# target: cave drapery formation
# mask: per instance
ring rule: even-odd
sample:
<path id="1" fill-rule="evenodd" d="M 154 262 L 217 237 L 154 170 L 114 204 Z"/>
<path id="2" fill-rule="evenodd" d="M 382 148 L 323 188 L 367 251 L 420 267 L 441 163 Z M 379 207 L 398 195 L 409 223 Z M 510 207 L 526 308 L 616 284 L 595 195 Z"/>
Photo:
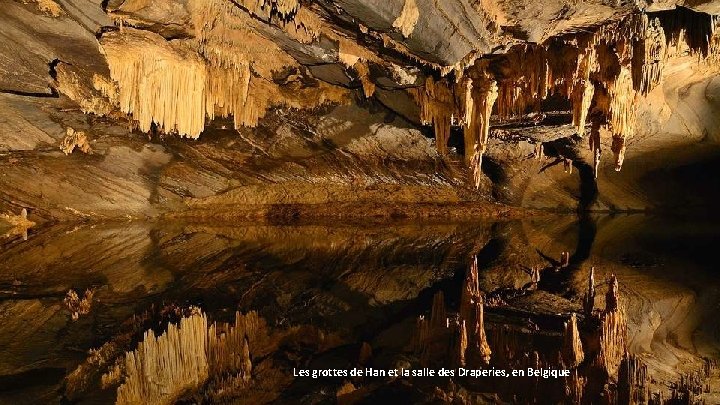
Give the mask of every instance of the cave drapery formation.
<path id="1" fill-rule="evenodd" d="M 312 57 L 299 55 L 319 41 L 328 40 L 338 43 L 334 59 L 361 85 L 363 97 L 373 97 L 377 86 L 406 89 L 419 106 L 419 121 L 433 127 L 437 150 L 446 155 L 452 127 L 460 128 L 464 135 L 464 155 L 476 187 L 480 186 L 482 158 L 486 151 L 491 124 L 517 120 L 543 120 L 548 100 L 562 98 L 571 105 L 572 122 L 578 135 L 584 136 L 589 126 L 588 144 L 592 151 L 596 177 L 604 139 L 611 145 L 617 171 L 622 167 L 628 142 L 635 132 L 637 104 L 660 83 L 667 59 L 691 54 L 703 65 L 712 67 L 720 54 L 720 35 L 717 18 L 703 13 L 683 12 L 684 18 L 665 18 L 662 12 L 633 12 L 576 30 L 568 30 L 535 42 L 506 41 L 504 52 L 470 52 L 452 64 L 442 64 L 414 52 L 401 41 L 412 37 L 419 20 L 418 5 L 412 0 L 405 1 L 391 28 L 402 34 L 400 39 L 358 23 L 356 34 L 327 24 L 326 3 L 304 5 L 297 1 L 188 1 L 181 16 L 188 26 L 157 34 L 146 28 L 158 23 L 150 4 L 118 1 L 109 2 L 108 12 L 118 27 L 101 34 L 99 44 L 110 68 L 107 76 L 95 74 L 86 83 L 74 76 L 73 67 L 61 66 L 57 73 L 59 90 L 77 101 L 85 111 L 103 115 L 126 115 L 139 130 L 197 138 L 215 117 L 233 117 L 234 127 L 254 127 L 270 108 L 315 108 L 327 103 L 346 103 L 350 94 L 343 88 L 314 78 L 307 65 L 298 62 Z M 490 37 L 500 42 L 499 14 L 481 7 L 478 12 L 489 21 Z M 424 81 L 407 67 L 412 62 L 426 74 Z"/>

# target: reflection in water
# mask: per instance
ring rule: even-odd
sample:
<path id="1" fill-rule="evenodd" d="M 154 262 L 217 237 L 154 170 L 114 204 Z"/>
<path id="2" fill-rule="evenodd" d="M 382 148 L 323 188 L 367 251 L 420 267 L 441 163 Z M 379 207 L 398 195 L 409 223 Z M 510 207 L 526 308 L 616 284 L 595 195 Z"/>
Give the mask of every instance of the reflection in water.
<path id="1" fill-rule="evenodd" d="M 701 357 L 718 358 L 718 323 L 712 317 L 718 303 L 718 284 L 709 250 L 718 233 L 713 224 L 696 224 L 641 216 L 584 218 L 584 223 L 560 216 L 523 221 L 476 224 L 395 224 L 380 228 L 335 225 L 261 226 L 226 226 L 219 224 L 135 224 L 45 228 L 31 233 L 28 241 L 6 240 L 0 253 L 0 316 L 6 328 L 0 333 L 0 399 L 13 403 L 57 403 L 61 398 L 80 403 L 266 402 L 371 401 L 388 400 L 417 401 L 638 403 L 694 399 L 717 403 L 716 370 Z M 355 367 L 420 369 L 424 368 L 571 369 L 570 375 L 559 379 L 529 378 L 296 377 L 292 369 L 349 369 Z M 64 374 L 44 379 L 49 370 L 68 370 Z"/>

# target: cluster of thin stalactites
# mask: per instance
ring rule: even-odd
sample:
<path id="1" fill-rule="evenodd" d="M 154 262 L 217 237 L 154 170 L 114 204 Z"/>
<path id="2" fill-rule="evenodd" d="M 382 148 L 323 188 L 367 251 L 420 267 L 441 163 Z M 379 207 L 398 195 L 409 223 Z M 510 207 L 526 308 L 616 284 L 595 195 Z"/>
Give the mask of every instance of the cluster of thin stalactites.
<path id="1" fill-rule="evenodd" d="M 465 160 L 471 169 L 476 187 L 480 187 L 482 158 L 487 149 L 491 114 L 500 120 L 523 118 L 529 113 L 542 118 L 543 103 L 552 97 L 567 99 L 571 105 L 572 121 L 581 137 L 590 126 L 589 143 L 597 176 L 604 139 L 609 139 L 617 171 L 623 166 L 627 140 L 635 133 L 637 102 L 661 82 L 664 65 L 668 58 L 690 53 L 707 62 L 720 59 L 719 19 L 700 13 L 684 11 L 681 18 L 666 18 L 661 14 L 637 14 L 599 27 L 593 32 L 578 33 L 552 38 L 540 45 L 527 44 L 514 47 L 507 54 L 477 59 L 467 67 L 441 70 L 443 77 L 428 77 L 423 86 L 408 90 L 420 106 L 421 122 L 434 127 L 438 152 L 447 153 L 451 127 L 461 127 L 464 134 Z M 139 129 L 147 133 L 156 130 L 197 138 L 211 118 L 233 116 L 235 127 L 255 126 L 272 106 L 296 108 L 314 107 L 325 102 L 342 102 L 347 98 L 341 88 L 319 82 L 319 86 L 288 88 L 274 83 L 273 73 L 289 69 L 304 70 L 297 62 L 274 43 L 252 28 L 252 14 L 271 21 L 274 15 L 290 37 L 302 43 L 312 42 L 321 34 L 339 42 L 338 61 L 356 74 L 367 98 L 374 94 L 376 86 L 371 77 L 370 64 L 386 64 L 376 54 L 354 40 L 329 30 L 316 15 L 302 7 L 295 0 L 269 1 L 242 0 L 245 10 L 222 0 L 188 2 L 194 39 L 168 41 L 158 35 L 144 31 L 128 29 L 103 36 L 101 44 L 108 61 L 112 85 L 96 86 L 119 110 L 131 116 Z M 414 24 L 413 2 L 407 2 L 407 14 L 399 24 L 406 34 Z"/>
<path id="2" fill-rule="evenodd" d="M 720 58 L 720 36 L 717 18 L 695 13 L 696 18 L 686 17 L 684 25 L 670 25 L 661 17 L 638 14 L 600 27 L 593 33 L 575 34 L 553 39 L 541 45 L 522 45 L 500 57 L 478 60 L 475 64 L 453 78 L 428 79 L 423 88 L 410 90 L 421 108 L 421 119 L 424 124 L 434 126 L 438 151 L 446 154 L 451 126 L 459 126 L 464 130 L 465 158 L 474 174 L 477 186 L 482 156 L 487 147 L 490 114 L 501 120 L 522 118 L 527 114 L 541 115 L 542 103 L 552 96 L 560 96 L 570 102 L 573 122 L 579 136 L 585 135 L 586 125 L 591 124 L 589 144 L 593 153 L 596 177 L 601 155 L 601 133 L 611 138 L 616 170 L 620 170 L 624 161 L 626 141 L 634 135 L 638 100 L 660 84 L 664 65 L 668 58 L 690 54 L 696 55 L 701 62 L 712 62 Z"/>

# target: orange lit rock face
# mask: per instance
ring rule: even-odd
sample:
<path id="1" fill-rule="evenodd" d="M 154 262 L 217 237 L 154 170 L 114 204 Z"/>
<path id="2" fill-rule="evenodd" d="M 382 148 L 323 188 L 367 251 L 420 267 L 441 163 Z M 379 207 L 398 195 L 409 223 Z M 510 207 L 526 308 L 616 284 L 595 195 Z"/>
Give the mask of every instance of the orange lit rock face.
<path id="1" fill-rule="evenodd" d="M 285 173 L 268 174 L 262 171 L 280 161 L 289 167 L 317 150 L 362 139 L 378 129 L 350 115 L 342 128 L 354 128 L 336 139 L 317 133 L 315 125 L 336 108 L 350 105 L 406 120 L 405 126 L 434 138 L 439 157 L 427 156 L 420 169 L 410 164 L 390 178 L 381 173 L 370 183 L 394 187 L 396 177 L 432 185 L 433 173 L 451 172 L 459 201 L 496 200 L 521 204 L 534 172 L 556 157 L 566 165 L 564 178 L 578 183 L 573 167 L 591 166 L 596 182 L 615 182 L 602 176 L 606 165 L 619 171 L 637 143 L 637 156 L 662 145 L 652 143 L 667 116 L 684 107 L 669 97 L 683 86 L 667 80 L 683 65 L 707 77 L 713 74 L 720 49 L 717 17 L 688 9 L 640 11 L 602 1 L 570 5 L 547 1 L 541 4 L 455 0 L 439 3 L 426 0 L 353 1 L 177 1 L 113 0 L 101 5 L 84 5 L 86 9 L 70 10 L 56 2 L 14 2 L 5 13 L 7 36 L 17 43 L 35 37 L 33 44 L 18 51 L 23 63 L 15 71 L 9 55 L 1 64 L 0 86 L 6 98 L 20 98 L 26 105 L 7 114 L 12 124 L 0 140 L 1 150 L 26 150 L 52 142 L 66 151 L 98 152 L 91 164 L 98 165 L 106 143 L 99 134 L 138 131 L 157 141 L 172 135 L 212 142 L 218 130 L 226 130 L 242 143 L 246 157 L 224 151 L 228 146 L 203 147 L 201 154 L 212 150 L 208 175 L 190 176 L 211 183 L 181 191 L 173 178 L 170 193 L 146 205 L 197 196 L 214 197 L 220 192 L 294 177 Z M 307 176 L 307 183 L 334 186 L 376 169 L 369 165 L 341 174 L 328 170 Z M 39 196 L 53 194 L 50 189 L 30 196 L 10 196 L 9 201 L 50 201 L 57 218 L 57 209 L 99 216 L 99 211 Z M 58 140 L 57 124 L 72 129 L 78 134 Z M 240 166 L 255 174 L 238 180 L 231 172 Z M 320 172 L 326 162 L 307 161 L 300 165 Z M 529 142 L 537 147 L 532 163 L 521 142 Z M 274 126 L 278 115 L 302 124 Z M 705 135 L 682 116 L 681 120 L 692 134 Z M 567 144 L 558 148 L 544 144 L 563 139 Z M 411 203 L 426 201 L 414 189 L 406 192 L 417 196 Z M 47 120 L 28 132 L 28 122 Z M 578 199 L 570 192 L 555 191 L 567 199 Z M 15 182 L 27 174 L 17 173 L 6 181 Z M 624 199 L 611 189 L 607 199 Z M 273 136 L 252 129 L 266 126 Z M 335 163 L 354 155 L 342 152 Z M 589 153 L 576 146 L 588 141 Z M 619 193 L 633 188 L 618 184 Z M 48 162 L 44 171 L 57 172 Z M 167 204 L 174 211 L 179 205 L 173 201 Z M 6 209 L 23 208 L 15 202 Z M 267 150 L 280 147 L 286 154 Z M 43 24 L 27 23 L 37 17 Z"/>
<path id="2" fill-rule="evenodd" d="M 244 396 L 252 403 L 282 402 L 302 391 L 308 403 L 349 402 L 403 388 L 431 402 L 478 403 L 482 392 L 510 402 L 649 402 L 657 392 L 678 403 L 703 390 L 715 371 L 709 361 L 700 377 L 693 333 L 703 328 L 678 319 L 713 300 L 714 295 L 693 296 L 700 281 L 679 292 L 672 289 L 675 267 L 659 280 L 626 255 L 606 267 L 590 260 L 592 244 L 622 239 L 635 224 L 595 237 L 604 223 L 588 213 L 705 209 L 713 213 L 720 191 L 712 182 L 720 148 L 720 81 L 720 9 L 714 0 L 688 9 L 673 2 L 441 0 L 22 0 L 0 6 L 0 190 L 0 314 L 20 337 L 0 336 L 10 352 L 0 377 L 54 380 L 68 401 L 107 394 L 119 403 L 230 402 Z M 320 386 L 300 384 L 290 370 L 300 366 L 333 364 L 337 357 L 362 367 L 564 368 L 572 373 L 553 384 L 536 377 L 514 384 L 456 379 L 433 383 L 347 379 Z M 20 338 L 32 340 L 57 359 L 26 351 Z M 562 245 L 546 256 L 547 246 L 579 239 L 576 250 Z M 79 366 L 76 347 L 92 350 Z M 256 224 L 252 229 L 234 227 L 245 220 Z M 124 231 L 95 226 L 120 223 Z"/>

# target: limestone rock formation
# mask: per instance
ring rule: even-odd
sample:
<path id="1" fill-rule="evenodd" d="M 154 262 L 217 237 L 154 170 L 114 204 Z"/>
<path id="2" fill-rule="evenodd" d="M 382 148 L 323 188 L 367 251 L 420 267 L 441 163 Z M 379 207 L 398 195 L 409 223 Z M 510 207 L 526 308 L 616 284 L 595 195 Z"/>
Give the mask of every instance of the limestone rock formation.
<path id="1" fill-rule="evenodd" d="M 720 151 L 720 0 L 685 1 L 306 0 L 8 0 L 0 8 L 0 208 L 0 249 L 4 314 L 46 312 L 45 324 L 64 348 L 87 347 L 105 338 L 79 367 L 72 352 L 37 372 L 41 380 L 64 381 L 67 402 L 82 402 L 82 395 L 98 387 L 114 390 L 118 403 L 232 402 L 245 395 L 251 403 L 294 401 L 293 392 L 309 392 L 300 403 L 358 402 L 371 392 L 433 402 L 591 403 L 693 401 L 712 376 L 681 369 L 683 356 L 663 370 L 662 383 L 676 382 L 654 398 L 653 365 L 640 353 L 673 344 L 682 353 L 696 349 L 693 337 L 671 335 L 665 324 L 684 329 L 690 293 L 637 298 L 625 292 L 635 282 L 627 267 L 652 278 L 645 252 L 638 258 L 623 251 L 602 260 L 604 214 L 645 212 L 716 216 L 720 191 L 714 173 Z M 511 387 L 510 379 L 451 378 L 441 383 L 357 378 L 307 383 L 287 371 L 304 367 L 331 368 L 339 358 L 350 358 L 342 366 L 423 368 L 456 367 L 503 370 L 537 368 L 571 371 L 553 383 L 533 375 Z M 138 316 L 123 333 L 105 325 L 139 309 L 185 297 L 208 312 L 168 307 L 161 316 Z M 37 377 L 23 369 L 0 375 L 7 382 Z M 130 235 L 112 229 L 102 234 L 97 224 L 122 224 Z M 434 230 L 444 228 L 442 239 L 407 236 Z M 536 222 L 555 233 L 543 239 L 533 230 Z M 709 293 L 692 297 L 703 305 L 716 297 Z M 684 234 L 678 252 L 697 242 Z M 189 265 L 188 246 L 202 257 Z M 627 328 L 640 324 L 646 329 L 637 337 Z M 232 228 L 247 221 L 262 229 Z M 132 272 L 118 263 L 135 258 Z M 347 231 L 345 221 L 364 230 Z M 474 232 L 455 231 L 463 223 Z M 87 324 L 96 336 L 82 335 Z"/>

